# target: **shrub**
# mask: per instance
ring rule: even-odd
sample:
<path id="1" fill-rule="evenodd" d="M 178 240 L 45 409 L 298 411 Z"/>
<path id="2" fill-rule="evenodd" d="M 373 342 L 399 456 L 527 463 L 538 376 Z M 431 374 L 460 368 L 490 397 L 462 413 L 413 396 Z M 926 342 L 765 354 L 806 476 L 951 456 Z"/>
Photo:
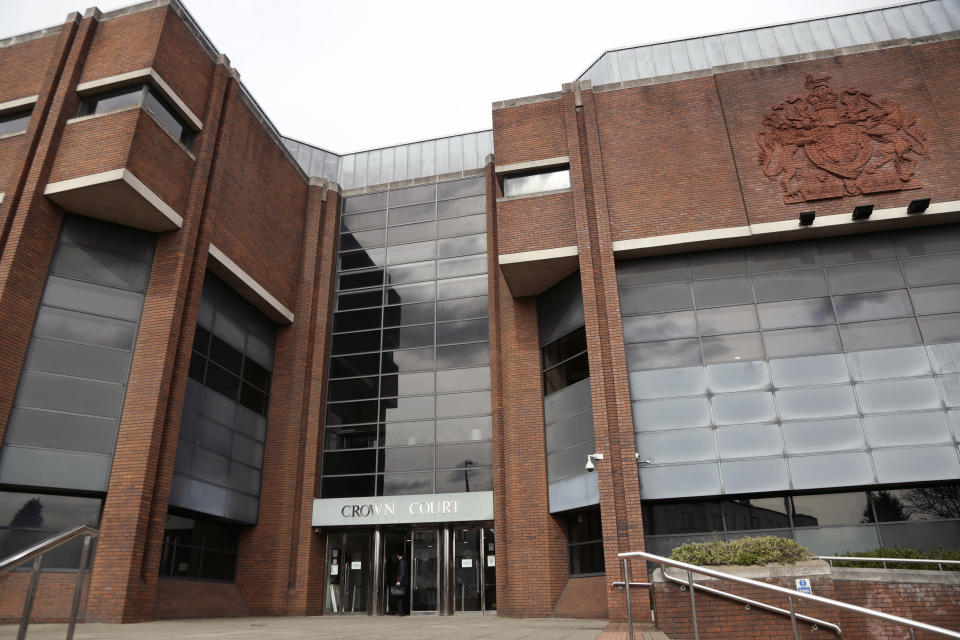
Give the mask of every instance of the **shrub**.
<path id="1" fill-rule="evenodd" d="M 850 552 L 838 555 L 850 557 L 871 557 L 894 558 L 927 559 L 960 560 L 960 549 L 949 549 L 937 548 L 930 551 L 895 546 L 891 548 L 881 547 L 870 550 L 858 552 Z M 934 564 L 896 563 L 887 562 L 886 569 L 936 570 L 939 568 Z M 873 568 L 882 568 L 884 564 L 877 562 L 863 562 L 835 561 L 833 566 L 844 567 Z M 960 565 L 942 565 L 943 570 L 956 571 L 960 570 Z"/>
<path id="2" fill-rule="evenodd" d="M 711 565 L 764 565 L 770 563 L 790 564 L 814 558 L 811 553 L 792 539 L 770 536 L 762 537 L 747 537 L 729 541 L 717 541 L 698 543 L 688 543 L 675 548 L 671 555 L 672 559 L 691 564 L 706 566 Z"/>

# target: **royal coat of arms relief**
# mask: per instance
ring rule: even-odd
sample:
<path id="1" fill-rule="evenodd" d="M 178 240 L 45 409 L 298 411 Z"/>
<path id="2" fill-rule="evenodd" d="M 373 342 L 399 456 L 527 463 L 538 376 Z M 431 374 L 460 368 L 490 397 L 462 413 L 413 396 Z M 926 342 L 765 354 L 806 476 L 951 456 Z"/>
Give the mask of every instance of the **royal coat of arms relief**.
<path id="1" fill-rule="evenodd" d="M 914 178 L 918 162 L 929 154 L 926 139 L 915 114 L 905 112 L 899 104 L 889 99 L 877 99 L 862 90 L 846 89 L 838 94 L 828 83 L 830 76 L 816 77 L 808 75 L 805 82 L 806 94 L 790 97 L 772 108 L 762 121 L 763 130 L 756 136 L 760 150 L 758 159 L 764 175 L 779 184 L 786 204 L 840 197 L 920 188 L 926 185 Z"/>

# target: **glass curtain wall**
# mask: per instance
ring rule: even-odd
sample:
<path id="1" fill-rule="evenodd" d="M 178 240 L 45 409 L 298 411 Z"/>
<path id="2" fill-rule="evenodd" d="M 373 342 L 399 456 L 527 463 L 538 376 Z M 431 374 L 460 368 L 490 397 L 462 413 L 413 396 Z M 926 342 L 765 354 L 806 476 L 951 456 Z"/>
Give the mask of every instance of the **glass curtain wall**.
<path id="1" fill-rule="evenodd" d="M 491 420 L 484 181 L 479 177 L 349 197 L 344 200 L 339 241 L 337 284 L 324 430 L 321 498 L 492 490 Z"/>
<path id="2" fill-rule="evenodd" d="M 647 500 L 730 494 L 752 494 L 952 480 L 960 476 L 957 446 L 960 418 L 960 225 L 629 261 L 617 265 L 637 448 L 640 455 L 641 496 Z"/>

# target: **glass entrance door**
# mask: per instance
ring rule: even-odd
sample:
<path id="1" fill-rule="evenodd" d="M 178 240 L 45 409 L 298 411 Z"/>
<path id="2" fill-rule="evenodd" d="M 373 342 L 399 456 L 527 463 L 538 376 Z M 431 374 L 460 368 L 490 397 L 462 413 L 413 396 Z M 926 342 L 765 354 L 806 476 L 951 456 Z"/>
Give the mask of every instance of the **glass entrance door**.
<path id="1" fill-rule="evenodd" d="M 367 613 L 369 604 L 369 587 L 371 567 L 371 533 L 347 533 L 329 533 L 327 540 L 327 594 L 324 605 L 324 611 L 329 614 L 358 613 Z"/>
<path id="2" fill-rule="evenodd" d="M 457 528 L 453 530 L 454 558 L 454 574 L 453 594 L 454 611 L 459 612 L 482 612 L 482 578 L 483 564 L 481 555 L 481 529 L 476 527 L 469 528 Z"/>
<path id="3" fill-rule="evenodd" d="M 416 612 L 437 612 L 439 604 L 439 576 L 438 555 L 439 547 L 437 530 L 413 530 L 413 543 L 411 568 L 412 586 L 411 611 Z"/>

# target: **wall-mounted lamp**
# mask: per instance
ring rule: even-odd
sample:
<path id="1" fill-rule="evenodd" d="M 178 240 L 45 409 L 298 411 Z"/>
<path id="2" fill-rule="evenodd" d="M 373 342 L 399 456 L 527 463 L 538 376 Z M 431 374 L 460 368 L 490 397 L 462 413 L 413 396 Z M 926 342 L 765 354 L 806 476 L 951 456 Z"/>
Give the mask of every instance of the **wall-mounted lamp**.
<path id="1" fill-rule="evenodd" d="M 931 198 L 926 198 L 922 199 L 916 199 L 911 201 L 907 208 L 907 213 L 910 214 L 923 213 L 929 206 L 931 202 Z"/>
<path id="2" fill-rule="evenodd" d="M 854 208 L 852 216 L 853 220 L 864 220 L 868 219 L 871 215 L 874 207 L 871 203 L 870 205 L 861 205 Z"/>
<path id="3" fill-rule="evenodd" d="M 585 467 L 586 471 L 591 472 L 595 471 L 595 467 L 594 460 L 602 460 L 605 456 L 601 453 L 596 453 L 592 454 L 587 454 L 587 461 Z"/>
<path id="4" fill-rule="evenodd" d="M 815 211 L 804 211 L 799 214 L 799 226 L 809 226 L 813 224 L 816 215 Z"/>

